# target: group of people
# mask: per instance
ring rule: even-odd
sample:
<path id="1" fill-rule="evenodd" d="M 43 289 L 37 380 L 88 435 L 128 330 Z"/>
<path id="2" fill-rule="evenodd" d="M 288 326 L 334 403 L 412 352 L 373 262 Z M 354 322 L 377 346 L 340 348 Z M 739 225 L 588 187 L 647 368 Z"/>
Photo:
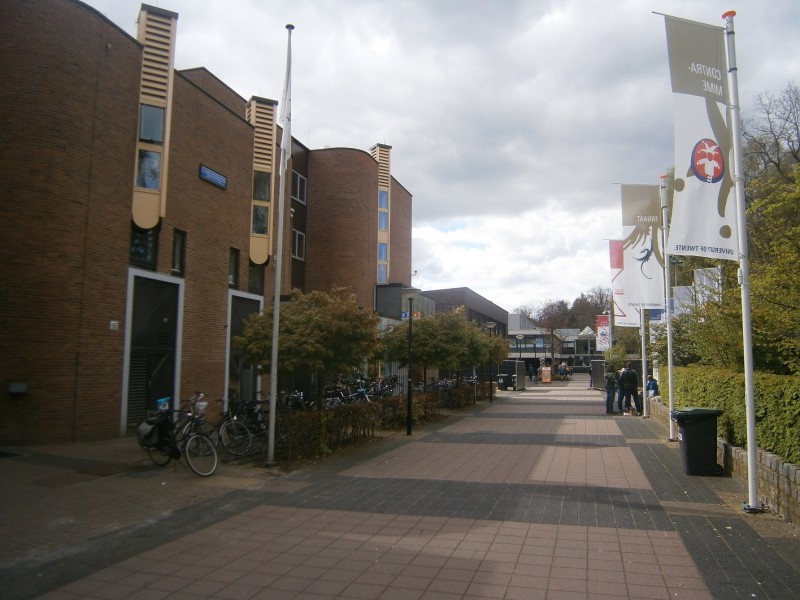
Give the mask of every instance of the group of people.
<path id="1" fill-rule="evenodd" d="M 639 377 L 637 372 L 632 368 L 630 362 L 618 372 L 615 371 L 612 365 L 608 366 L 605 373 L 606 407 L 606 414 L 634 414 L 641 417 L 643 410 L 643 400 L 639 393 Z M 644 388 L 647 395 L 651 397 L 659 395 L 658 384 L 652 375 L 648 375 Z M 614 401 L 615 395 L 617 400 L 617 411 L 614 410 Z M 635 413 L 632 411 L 635 406 Z"/>

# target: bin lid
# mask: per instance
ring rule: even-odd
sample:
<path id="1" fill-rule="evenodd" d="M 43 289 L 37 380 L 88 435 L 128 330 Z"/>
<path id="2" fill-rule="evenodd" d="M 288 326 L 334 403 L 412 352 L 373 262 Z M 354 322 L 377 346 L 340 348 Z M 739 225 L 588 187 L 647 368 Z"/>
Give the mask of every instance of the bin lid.
<path id="1" fill-rule="evenodd" d="M 720 416 L 724 411 L 720 409 L 704 407 L 685 407 L 683 408 L 677 408 L 671 411 L 671 418 L 677 421 L 685 421 Z"/>

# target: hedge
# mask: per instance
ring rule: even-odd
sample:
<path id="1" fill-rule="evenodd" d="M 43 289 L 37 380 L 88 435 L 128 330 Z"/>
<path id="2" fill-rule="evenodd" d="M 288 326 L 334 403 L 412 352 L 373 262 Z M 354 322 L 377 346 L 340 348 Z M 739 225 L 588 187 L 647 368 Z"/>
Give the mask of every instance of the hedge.
<path id="1" fill-rule="evenodd" d="M 725 412 L 717 418 L 718 435 L 734 446 L 746 448 L 747 428 L 744 374 L 725 370 L 691 366 L 674 368 L 674 399 L 676 407 L 705 407 L 721 409 Z M 755 372 L 754 377 L 754 395 L 757 447 L 780 456 L 787 463 L 800 464 L 800 378 Z M 662 385 L 662 399 L 669 392 L 666 380 Z"/>

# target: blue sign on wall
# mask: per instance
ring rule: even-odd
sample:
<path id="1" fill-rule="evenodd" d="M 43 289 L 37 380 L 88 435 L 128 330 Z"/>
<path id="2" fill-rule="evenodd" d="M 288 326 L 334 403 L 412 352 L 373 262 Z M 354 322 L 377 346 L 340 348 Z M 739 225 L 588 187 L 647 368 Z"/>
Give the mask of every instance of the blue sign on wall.
<path id="1" fill-rule="evenodd" d="M 200 178 L 213 184 L 223 189 L 227 189 L 227 177 L 213 170 L 206 166 L 201 164 L 199 168 L 199 174 Z"/>

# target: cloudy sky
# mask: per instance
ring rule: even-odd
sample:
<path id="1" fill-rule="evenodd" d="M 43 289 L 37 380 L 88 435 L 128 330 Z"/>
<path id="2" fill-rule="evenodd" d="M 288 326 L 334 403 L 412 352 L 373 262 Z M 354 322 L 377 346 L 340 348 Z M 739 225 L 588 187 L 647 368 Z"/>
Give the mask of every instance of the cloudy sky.
<path id="1" fill-rule="evenodd" d="M 413 195 L 413 284 L 423 290 L 467 286 L 507 310 L 551 300 L 571 300 L 594 287 L 610 287 L 607 240 L 621 237 L 620 183 L 653 183 L 673 165 L 673 120 L 664 25 L 662 13 L 725 27 L 721 15 L 734 8 L 742 116 L 752 115 L 753 97 L 762 92 L 780 93 L 789 82 L 800 82 L 800 6 L 796 0 L 741 0 L 737 3 L 713 0 L 155 0 L 148 3 L 179 13 L 176 69 L 204 66 L 241 95 L 281 98 L 286 60 L 286 23 L 292 23 L 292 120 L 294 137 L 309 147 L 342 146 L 367 150 L 377 142 L 392 145 L 392 173 Z M 89 4 L 133 36 L 140 2 L 133 0 L 87 0 Z"/>

